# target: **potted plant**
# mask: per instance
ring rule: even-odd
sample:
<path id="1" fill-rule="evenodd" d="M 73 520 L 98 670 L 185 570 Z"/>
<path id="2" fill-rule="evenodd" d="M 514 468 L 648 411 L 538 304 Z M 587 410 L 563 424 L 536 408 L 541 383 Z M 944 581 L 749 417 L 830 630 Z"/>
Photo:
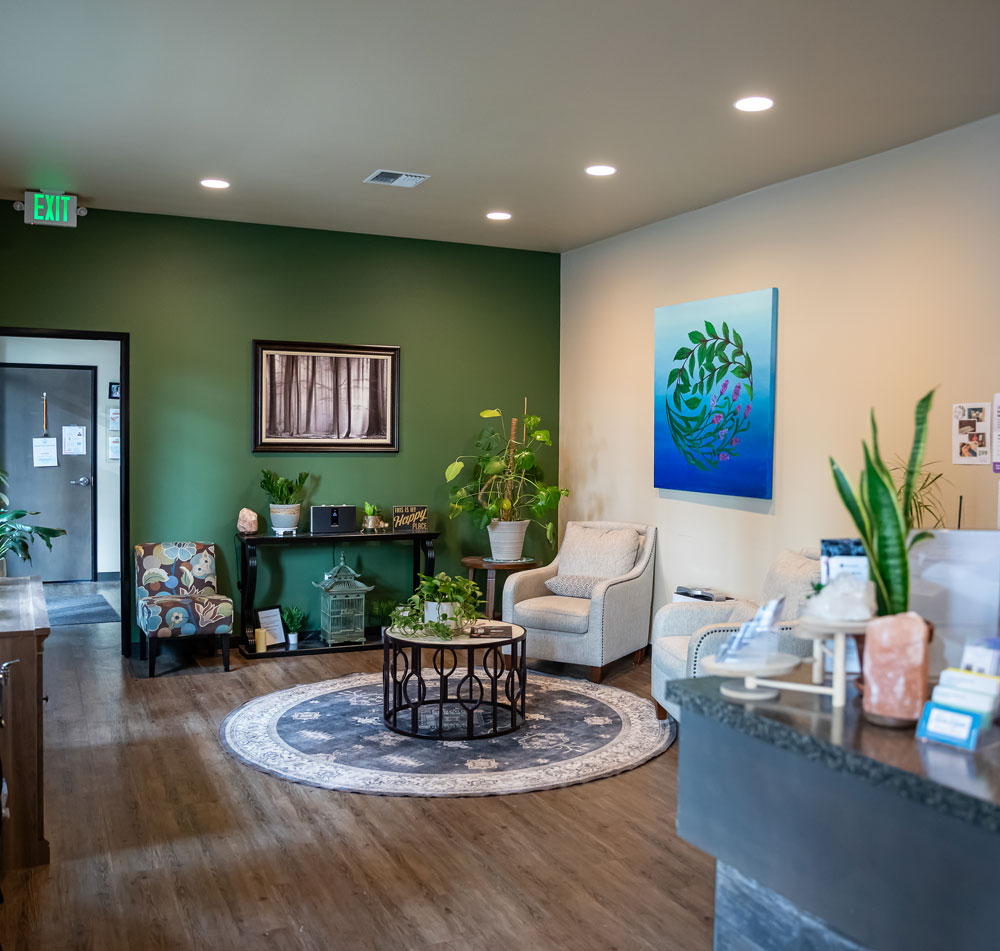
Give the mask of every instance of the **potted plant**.
<path id="1" fill-rule="evenodd" d="M 520 560 L 527 526 L 533 521 L 542 526 L 550 544 L 554 543 L 556 531 L 554 515 L 560 500 L 569 494 L 567 490 L 546 482 L 536 459 L 536 452 L 543 446 L 552 447 L 550 430 L 541 428 L 541 417 L 527 414 L 527 401 L 523 420 L 512 418 L 508 427 L 499 409 L 486 409 L 478 415 L 494 422 L 481 430 L 475 442 L 476 456 L 460 456 L 446 468 L 446 482 L 454 482 L 465 468 L 464 459 L 474 459 L 471 474 L 465 485 L 451 487 L 449 519 L 468 513 L 480 528 L 488 529 L 493 560 L 514 561 Z"/>
<path id="2" fill-rule="evenodd" d="M 378 506 L 366 501 L 363 504 L 364 511 L 363 530 L 368 531 L 377 531 L 381 525 L 380 510 Z"/>
<path id="3" fill-rule="evenodd" d="M 391 626 L 404 636 L 431 635 L 447 640 L 455 637 L 464 626 L 478 617 L 481 592 L 475 582 L 467 578 L 450 576 L 443 572 L 433 576 L 419 575 L 419 584 L 414 594 L 404 603 L 396 607 L 390 618 Z"/>
<path id="4" fill-rule="evenodd" d="M 871 411 L 871 446 L 863 442 L 864 466 L 857 489 L 853 488 L 835 461 L 830 459 L 831 468 L 837 490 L 858 531 L 868 559 L 870 578 L 874 584 L 878 617 L 899 619 L 899 632 L 907 626 L 929 629 L 925 621 L 914 614 L 909 614 L 910 590 L 909 553 L 916 544 L 933 536 L 929 531 L 917 530 L 923 513 L 921 505 L 915 504 L 914 497 L 920 490 L 927 433 L 927 420 L 933 397 L 932 390 L 918 402 L 915 411 L 915 429 L 911 450 L 900 477 L 902 488 L 899 494 L 892 473 L 883 460 L 879 449 L 877 424 Z M 893 716 L 874 713 L 868 708 L 875 705 L 866 672 L 864 696 L 866 715 L 877 722 L 909 721 L 918 698 L 906 705 L 911 708 L 905 715 Z M 877 621 L 869 623 L 866 639 L 870 638 L 876 624 L 880 632 L 887 629 Z"/>
<path id="5" fill-rule="evenodd" d="M 289 647 L 297 647 L 299 634 L 306 620 L 307 614 L 301 609 L 294 606 L 281 607 L 281 616 L 285 626 Z"/>
<path id="6" fill-rule="evenodd" d="M 295 479 L 291 479 L 279 476 L 272 471 L 263 468 L 260 486 L 270 499 L 270 516 L 271 526 L 276 534 L 294 534 L 297 529 L 300 517 L 301 501 L 306 483 L 309 478 L 309 473 L 301 471 Z"/>
<path id="7" fill-rule="evenodd" d="M 0 490 L 0 577 L 7 577 L 6 555 L 11 552 L 30 564 L 30 545 L 37 539 L 42 540 L 48 549 L 52 550 L 51 539 L 66 534 L 65 530 L 27 524 L 21 521 L 24 517 L 40 514 L 32 511 L 9 509 L 9 497 Z M 8 486 L 8 476 L 4 470 L 0 470 L 0 486 Z"/>

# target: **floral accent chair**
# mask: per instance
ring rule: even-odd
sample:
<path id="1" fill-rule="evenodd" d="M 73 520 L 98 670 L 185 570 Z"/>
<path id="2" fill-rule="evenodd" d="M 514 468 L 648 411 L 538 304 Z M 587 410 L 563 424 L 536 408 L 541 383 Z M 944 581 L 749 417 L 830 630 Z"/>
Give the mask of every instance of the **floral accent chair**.
<path id="1" fill-rule="evenodd" d="M 148 645 L 149 676 L 154 677 L 160 638 L 220 636 L 225 670 L 229 670 L 229 635 L 232 629 L 234 611 L 232 599 L 216 592 L 215 545 L 199 542 L 171 542 L 134 545 L 137 592 L 137 622 L 141 632 L 143 646 Z"/>

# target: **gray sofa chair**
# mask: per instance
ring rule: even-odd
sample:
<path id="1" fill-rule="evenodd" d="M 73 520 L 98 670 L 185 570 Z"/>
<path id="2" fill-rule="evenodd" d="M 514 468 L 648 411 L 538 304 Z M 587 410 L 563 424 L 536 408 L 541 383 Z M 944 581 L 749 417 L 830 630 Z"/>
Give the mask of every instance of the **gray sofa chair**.
<path id="1" fill-rule="evenodd" d="M 642 662 L 649 641 L 656 534 L 656 527 L 635 523 L 580 521 L 567 523 L 567 534 L 573 526 L 595 532 L 595 565 L 600 563 L 599 539 L 600 533 L 622 529 L 633 529 L 639 537 L 633 566 L 618 576 L 602 578 L 587 598 L 555 595 L 545 584 L 559 574 L 560 554 L 547 566 L 513 574 L 506 582 L 503 592 L 502 618 L 505 622 L 519 624 L 527 630 L 526 653 L 530 658 L 587 666 L 591 682 L 600 683 L 610 663 L 631 653 L 636 663 Z"/>
<path id="2" fill-rule="evenodd" d="M 754 616 L 761 604 L 748 600 L 733 600 L 723 602 L 683 602 L 666 604 L 657 613 L 653 623 L 652 639 L 651 691 L 659 717 L 664 718 L 668 713 L 679 720 L 680 709 L 664 696 L 667 681 L 701 677 L 700 659 L 714 654 L 729 635 Z M 813 585 L 819 581 L 819 557 L 817 553 L 785 550 L 771 566 L 764 581 L 761 603 L 785 595 L 779 643 L 781 651 L 804 657 L 812 657 L 812 642 L 794 637 L 791 633 L 807 599 L 814 591 Z"/>

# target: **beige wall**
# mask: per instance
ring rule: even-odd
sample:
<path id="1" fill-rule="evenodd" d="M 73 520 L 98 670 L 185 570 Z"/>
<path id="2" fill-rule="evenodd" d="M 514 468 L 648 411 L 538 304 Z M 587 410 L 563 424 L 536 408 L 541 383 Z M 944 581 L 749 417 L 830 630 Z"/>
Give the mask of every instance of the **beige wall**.
<path id="1" fill-rule="evenodd" d="M 678 583 L 716 584 L 742 595 L 757 595 L 768 564 L 781 548 L 815 545 L 819 538 L 854 534 L 832 487 L 827 458 L 832 453 L 852 477 L 859 471 L 869 406 L 876 407 L 886 455 L 909 448 L 914 403 L 929 387 L 938 386 L 926 458 L 942 462 L 950 527 L 954 527 L 959 492 L 964 495 L 963 528 L 994 528 L 997 523 L 997 481 L 989 466 L 951 465 L 949 420 L 952 402 L 991 399 L 1000 383 L 1000 125 L 1000 115 L 876 156 L 781 184 L 631 232 L 562 256 L 560 482 L 572 491 L 561 517 L 622 519 L 652 523 L 660 529 L 655 605 L 660 606 Z M 779 289 L 776 423 L 773 502 L 655 490 L 653 486 L 653 313 L 654 307 L 774 286 Z"/>
<path id="2" fill-rule="evenodd" d="M 97 370 L 97 434 L 88 433 L 88 450 L 96 452 L 97 478 L 97 572 L 120 572 L 120 461 L 108 459 L 107 439 L 108 429 L 108 407 L 119 407 L 121 402 L 108 399 L 108 383 L 120 381 L 119 343 L 115 341 L 0 336 L 0 362 L 96 366 Z"/>

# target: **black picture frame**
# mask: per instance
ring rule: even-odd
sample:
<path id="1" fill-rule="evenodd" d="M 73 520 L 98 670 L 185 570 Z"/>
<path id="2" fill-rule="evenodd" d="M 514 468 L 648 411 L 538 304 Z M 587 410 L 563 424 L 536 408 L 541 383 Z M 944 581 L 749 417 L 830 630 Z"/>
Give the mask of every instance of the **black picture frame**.
<path id="1" fill-rule="evenodd" d="M 265 612 L 277 611 L 281 629 L 283 639 L 272 644 L 266 644 L 266 648 L 287 646 L 288 640 L 288 633 L 285 626 L 284 619 L 281 613 L 281 604 L 260 606 L 255 610 L 256 618 L 256 627 L 260 628 L 264 626 L 261 621 L 261 614 Z"/>
<path id="2" fill-rule="evenodd" d="M 121 382 L 109 382 L 108 387 L 108 399 L 121 400 Z"/>
<path id="3" fill-rule="evenodd" d="M 253 339 L 252 344 L 252 452 L 399 452 L 399 408 L 400 348 L 396 346 L 365 346 Z M 332 425 L 347 430 L 342 434 L 328 431 Z M 349 396 L 334 396 L 347 386 Z M 327 366 L 314 358 L 330 358 Z M 351 361 L 367 360 L 365 367 Z M 357 431 L 363 426 L 369 429 L 364 433 Z"/>

